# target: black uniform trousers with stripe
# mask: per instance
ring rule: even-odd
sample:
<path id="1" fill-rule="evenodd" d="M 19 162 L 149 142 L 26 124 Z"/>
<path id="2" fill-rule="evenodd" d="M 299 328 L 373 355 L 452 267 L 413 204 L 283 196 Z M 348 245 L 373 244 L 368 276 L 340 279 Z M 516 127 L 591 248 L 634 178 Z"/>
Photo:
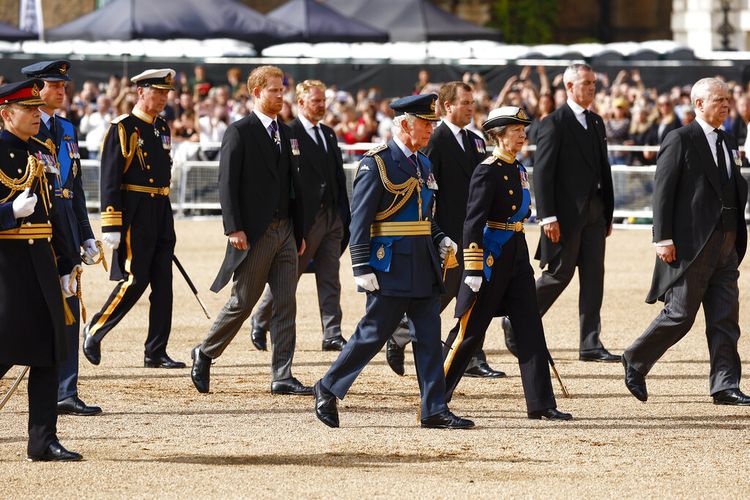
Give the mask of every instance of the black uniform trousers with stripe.
<path id="1" fill-rule="evenodd" d="M 446 402 L 450 401 L 454 391 L 478 347 L 483 345 L 486 330 L 494 317 L 508 315 L 515 332 L 520 332 L 517 339 L 518 359 L 528 413 L 556 407 L 548 363 L 548 353 L 536 297 L 533 270 L 529 262 L 528 251 L 524 233 L 515 233 L 503 247 L 500 256 L 495 260 L 490 280 L 483 282 L 472 307 L 465 312 L 451 331 L 444 346 L 446 387 Z M 467 285 L 462 284 L 459 294 L 459 304 L 463 294 L 474 294 Z"/>

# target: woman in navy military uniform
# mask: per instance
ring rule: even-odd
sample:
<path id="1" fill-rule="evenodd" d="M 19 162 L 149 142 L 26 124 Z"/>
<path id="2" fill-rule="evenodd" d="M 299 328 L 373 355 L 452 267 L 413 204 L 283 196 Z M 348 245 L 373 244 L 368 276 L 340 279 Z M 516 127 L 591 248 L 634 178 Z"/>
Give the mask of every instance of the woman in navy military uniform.
<path id="1" fill-rule="evenodd" d="M 0 114 L 6 127 L 0 134 L 0 277 L 0 325 L 0 378 L 14 365 L 30 366 L 28 387 L 29 415 L 27 454 L 30 460 L 80 460 L 81 456 L 62 447 L 56 435 L 57 409 L 57 364 L 66 356 L 65 322 L 73 318 L 64 306 L 62 283 L 68 296 L 76 291 L 70 284 L 70 275 L 73 265 L 69 242 L 64 239 L 65 231 L 59 232 L 52 204 L 50 184 L 45 173 L 45 165 L 34 156 L 28 141 L 38 130 L 40 118 L 39 106 L 43 104 L 39 96 L 40 80 L 29 80 L 0 87 Z"/>
<path id="2" fill-rule="evenodd" d="M 492 154 L 475 169 L 470 182 L 469 199 L 463 233 L 465 270 L 464 284 L 459 291 L 455 315 L 459 320 L 446 341 L 445 348 L 446 400 L 449 401 L 476 347 L 482 344 L 486 330 L 493 317 L 508 316 L 515 331 L 524 333 L 517 339 L 518 357 L 527 408 L 528 417 L 533 419 L 570 420 L 572 416 L 557 410 L 548 367 L 549 357 L 536 298 L 533 271 L 529 260 L 523 225 L 530 213 L 530 198 L 527 170 L 516 160 L 516 154 L 521 151 L 526 138 L 524 127 L 531 122 L 523 109 L 511 105 L 493 110 L 483 125 L 484 132 L 496 146 Z"/>

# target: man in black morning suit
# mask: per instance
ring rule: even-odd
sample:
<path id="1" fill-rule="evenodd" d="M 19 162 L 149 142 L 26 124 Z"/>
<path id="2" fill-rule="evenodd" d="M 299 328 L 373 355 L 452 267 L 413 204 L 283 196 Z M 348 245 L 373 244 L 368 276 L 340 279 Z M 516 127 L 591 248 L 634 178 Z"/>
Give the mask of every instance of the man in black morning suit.
<path id="1" fill-rule="evenodd" d="M 424 150 L 432 165 L 433 174 L 437 182 L 435 220 L 448 237 L 458 244 L 458 266 L 445 269 L 445 285 L 446 293 L 441 296 L 441 312 L 445 309 L 458 294 L 463 273 L 463 254 L 462 235 L 471 176 L 476 167 L 487 157 L 484 140 L 466 127 L 473 118 L 475 109 L 472 86 L 461 82 L 448 82 L 441 87 L 438 97 L 438 104 L 443 116 L 442 123 L 436 128 Z M 404 374 L 404 348 L 411 338 L 409 329 L 403 322 L 388 342 L 386 355 L 389 366 L 400 375 Z M 467 367 L 465 375 L 471 377 L 496 378 L 506 376 L 503 372 L 492 369 L 487 363 L 481 344 Z"/>
<path id="2" fill-rule="evenodd" d="M 218 179 L 224 231 L 228 238 L 225 258 L 210 290 L 218 292 L 232 280 L 231 296 L 220 312 L 204 340 L 193 349 L 191 378 L 197 390 L 203 393 L 210 391 L 210 361 L 219 357 L 240 329 L 268 283 L 274 299 L 274 313 L 270 329 L 272 345 L 272 394 L 311 395 L 313 390 L 294 378 L 291 371 L 296 339 L 296 293 L 298 256 L 305 251 L 303 191 L 298 171 L 299 150 L 289 128 L 277 119 L 282 108 L 284 91 L 283 72 L 275 66 L 259 66 L 249 74 L 247 86 L 254 100 L 254 108 L 251 114 L 229 126 L 222 141 Z"/>
<path id="3" fill-rule="evenodd" d="M 740 171 L 743 162 L 734 139 L 720 128 L 729 113 L 730 92 L 723 81 L 711 77 L 697 81 L 690 92 L 696 115 L 696 121 L 667 134 L 659 152 L 654 182 L 654 213 L 653 238 L 657 253 L 651 288 L 646 300 L 649 304 L 663 299 L 665 307 L 641 336 L 624 352 L 625 382 L 631 393 L 642 402 L 647 400 L 645 377 L 660 357 L 690 331 L 701 304 L 704 310 L 710 361 L 710 391 L 714 404 L 750 406 L 750 398 L 739 390 L 741 365 L 737 347 L 740 331 L 738 323 L 739 313 L 738 266 L 746 251 L 747 233 L 744 211 L 747 200 L 747 184 Z"/>
<path id="4" fill-rule="evenodd" d="M 590 66 L 583 64 L 573 64 L 565 70 L 563 78 L 568 97 L 567 103 L 561 106 L 541 122 L 539 133 L 533 175 L 537 216 L 543 228 L 536 254 L 542 268 L 547 267 L 535 283 L 540 314 L 545 314 L 569 283 L 578 267 L 580 288 L 579 301 L 580 334 L 579 345 L 579 359 L 583 361 L 618 362 L 621 356 L 610 354 L 600 342 L 601 322 L 600 310 L 603 298 L 605 239 L 611 234 L 614 199 L 611 169 L 607 157 L 606 135 L 602 118 L 588 109 L 594 99 L 596 87 L 596 75 Z M 512 332 L 509 322 L 503 321 L 507 343 L 512 345 Z"/>
<path id="5" fill-rule="evenodd" d="M 60 229 L 68 231 L 73 245 L 72 249 L 77 267 L 81 264 L 81 251 L 89 263 L 101 256 L 89 221 L 83 184 L 77 135 L 74 125 L 64 117 L 54 113 L 63 106 L 67 81 L 71 80 L 69 74 L 70 64 L 67 60 L 40 61 L 21 69 L 27 77 L 42 79 L 45 83 L 40 95 L 45 102 L 41 109 L 42 114 L 39 132 L 33 139 L 44 143 L 53 149 L 60 175 L 54 178 L 54 192 L 56 208 L 64 222 Z M 87 405 L 78 395 L 80 314 L 79 298 L 75 295 L 66 299 L 76 322 L 67 327 L 68 342 L 67 357 L 59 366 L 58 413 L 63 414 L 89 416 L 101 413 L 101 407 Z"/>
<path id="6" fill-rule="evenodd" d="M 292 144 L 300 154 L 299 171 L 302 183 L 305 221 L 305 249 L 298 261 L 298 275 L 304 273 L 312 261 L 315 275 L 323 335 L 322 346 L 323 351 L 340 351 L 346 342 L 341 333 L 342 312 L 340 303 L 341 289 L 339 274 L 339 258 L 348 245 L 350 214 L 342 156 L 333 130 L 320 122 L 326 114 L 325 85 L 317 80 L 305 80 L 296 86 L 299 116 L 289 124 L 293 135 Z M 266 333 L 269 329 L 272 317 L 272 293 L 267 285 L 252 318 L 252 343 L 260 350 L 266 350 Z"/>

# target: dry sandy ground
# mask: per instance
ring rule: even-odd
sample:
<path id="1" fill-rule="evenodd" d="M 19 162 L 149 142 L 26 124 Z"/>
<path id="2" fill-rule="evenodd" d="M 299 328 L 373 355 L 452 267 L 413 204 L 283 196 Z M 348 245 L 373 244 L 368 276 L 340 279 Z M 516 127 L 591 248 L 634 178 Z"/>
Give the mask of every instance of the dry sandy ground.
<path id="1" fill-rule="evenodd" d="M 315 419 L 312 398 L 270 395 L 270 353 L 254 351 L 245 328 L 213 367 L 211 394 L 197 394 L 191 383 L 188 369 L 169 371 L 142 368 L 142 343 L 145 338 L 148 304 L 145 297 L 103 344 L 103 364 L 94 368 L 81 356 L 80 394 L 87 402 L 103 406 L 104 414 L 92 418 L 60 417 L 57 432 L 65 446 L 85 454 L 85 462 L 68 464 L 26 463 L 26 383 L 0 414 L 0 498 L 59 497 L 379 497 L 648 497 L 747 497 L 750 467 L 750 408 L 715 407 L 708 396 L 707 353 L 702 316 L 687 337 L 666 355 L 647 379 L 651 400 L 642 405 L 625 390 L 621 365 L 588 363 L 577 361 L 577 286 L 574 282 L 544 319 L 548 342 L 573 399 L 558 398 L 558 406 L 576 417 L 566 424 L 527 420 L 517 364 L 505 349 L 497 322 L 492 325 L 485 345 L 491 364 L 508 372 L 509 378 L 493 381 L 463 380 L 451 409 L 476 421 L 476 429 L 468 431 L 422 430 L 415 422 L 419 394 L 411 359 L 402 379 L 390 372 L 382 352 L 367 367 L 340 408 L 341 429 L 329 429 Z M 609 349 L 620 353 L 647 325 L 660 309 L 644 303 L 654 260 L 648 230 L 617 230 L 609 240 L 602 337 Z M 224 243 L 219 219 L 177 222 L 178 255 L 193 276 L 213 316 L 228 296 L 228 289 L 217 295 L 207 291 L 223 255 Z M 337 354 L 321 352 L 319 319 L 312 276 L 304 276 L 300 285 L 295 375 L 309 385 L 324 373 Z M 204 336 L 210 324 L 176 274 L 174 319 L 170 355 L 189 362 L 189 349 Z M 348 337 L 363 311 L 363 296 L 355 293 L 346 255 L 342 267 L 344 331 Z M 85 271 L 85 302 L 92 315 L 112 288 L 100 267 Z M 747 326 L 749 279 L 745 262 L 741 279 L 741 324 Z M 750 342 L 746 334 L 739 343 L 747 372 Z M 539 230 L 529 229 L 529 247 L 535 247 Z M 453 323 L 448 312 L 443 317 L 445 334 Z M 3 393 L 9 378 L 0 382 Z"/>

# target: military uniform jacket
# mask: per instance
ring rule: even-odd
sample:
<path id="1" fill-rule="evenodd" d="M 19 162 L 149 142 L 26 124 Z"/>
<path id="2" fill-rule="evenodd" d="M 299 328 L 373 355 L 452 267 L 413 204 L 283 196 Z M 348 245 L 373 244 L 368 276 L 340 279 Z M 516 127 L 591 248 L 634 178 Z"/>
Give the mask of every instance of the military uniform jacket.
<path id="1" fill-rule="evenodd" d="M 132 113 L 127 115 L 122 115 L 113 120 L 104 140 L 101 158 L 101 196 L 102 232 L 124 232 L 132 221 L 139 203 L 149 197 L 168 196 L 171 179 L 171 134 L 167 123 L 159 116 L 155 117 L 153 123 Z M 162 194 L 127 190 L 129 186 L 160 190 Z"/>
<path id="2" fill-rule="evenodd" d="M 352 215 L 350 245 L 354 276 L 375 273 L 380 288 L 378 293 L 385 295 L 411 297 L 428 297 L 444 292 L 437 246 L 445 235 L 432 218 L 433 190 L 438 187 L 431 170 L 430 160 L 419 152 L 419 176 L 413 163 L 404 154 L 395 142 L 391 141 L 368 152 L 360 163 L 354 182 L 352 198 Z M 415 186 L 421 182 L 419 193 Z"/>
<path id="3" fill-rule="evenodd" d="M 48 164 L 56 163 L 50 151 L 19 139 L 7 131 L 1 131 L 0 136 L 0 168 L 2 180 L 0 184 L 0 278 L 0 364 L 17 364 L 33 366 L 51 366 L 66 356 L 65 309 L 59 277 L 72 271 L 74 256 L 68 252 L 72 245 L 65 238 L 68 231 L 60 231 L 53 205 L 51 180 L 42 172 Z M 17 184 L 28 177 L 34 168 L 41 168 L 41 177 L 35 177 L 31 184 L 38 199 L 34 212 L 26 218 L 16 219 L 13 214 L 12 202 L 26 186 L 18 184 L 19 190 L 9 188 L 8 184 Z M 30 155 L 35 166 L 27 169 Z M 45 155 L 42 162 L 36 162 L 41 155 Z M 49 177 L 55 176 L 54 172 L 50 172 Z"/>
<path id="4" fill-rule="evenodd" d="M 289 169 L 290 188 L 288 212 L 293 224 L 294 236 L 299 249 L 303 238 L 304 228 L 304 196 L 298 166 L 301 151 L 292 148 L 292 134 L 288 126 L 278 121 L 281 151 L 271 138 L 256 114 L 252 113 L 246 117 L 229 125 L 222 141 L 219 171 L 219 189 L 225 235 L 241 230 L 245 232 L 250 248 L 258 241 L 268 228 L 279 205 L 280 189 L 279 168 Z M 241 250 L 233 247 L 227 242 L 225 257 L 221 267 L 211 287 L 212 291 L 218 292 L 229 282 L 234 272 L 247 256 L 249 250 Z"/>
<path id="5" fill-rule="evenodd" d="M 657 167 L 654 179 L 653 214 L 653 241 L 657 242 L 670 239 L 675 243 L 677 259 L 669 265 L 657 258 L 654 269 L 651 288 L 645 301 L 652 303 L 659 299 L 663 300 L 665 293 L 684 273 L 703 249 L 713 232 L 720 224 L 723 203 L 721 183 L 718 170 L 703 130 L 697 121 L 668 133 L 657 156 Z M 740 154 L 730 134 L 725 134 L 726 146 L 730 153 L 731 179 L 737 194 L 739 220 L 736 239 L 736 249 L 740 263 L 745 253 L 747 244 L 747 231 L 744 213 L 748 192 L 747 184 L 740 171 Z"/>
<path id="6" fill-rule="evenodd" d="M 350 207 L 347 192 L 347 182 L 343 167 L 343 158 L 337 142 L 335 132 L 329 127 L 321 123 L 318 124 L 323 138 L 328 149 L 324 150 L 313 141 L 300 120 L 296 119 L 290 123 L 290 128 L 301 154 L 298 165 L 303 192 L 305 225 L 305 234 L 307 233 L 320 207 L 325 189 L 329 189 L 328 182 L 328 174 L 325 170 L 332 164 L 335 168 L 333 174 L 337 186 L 330 188 L 336 190 L 336 209 L 342 221 L 344 229 L 344 237 L 341 244 L 342 253 L 347 248 L 349 239 Z"/>
<path id="7" fill-rule="evenodd" d="M 523 238 L 523 223 L 530 215 L 530 199 L 528 175 L 524 167 L 512 156 L 497 149 L 495 153 L 477 166 L 472 177 L 469 189 L 469 196 L 463 233 L 465 276 L 482 276 L 484 281 L 479 293 L 489 293 L 487 283 L 495 273 L 510 273 L 510 269 L 496 269 L 503 247 L 512 243 L 514 237 Z M 474 302 L 474 294 L 468 287 L 462 286 L 457 299 L 456 316 L 460 317 Z M 495 316 L 505 315 L 503 311 L 496 311 Z"/>
<path id="8" fill-rule="evenodd" d="M 77 134 L 72 123 L 63 117 L 55 115 L 54 119 L 57 123 L 55 135 L 42 121 L 37 139 L 49 146 L 54 146 L 60 175 L 54 177 L 53 182 L 56 210 L 60 212 L 61 220 L 69 229 L 77 256 L 76 263 L 80 263 L 79 249 L 83 241 L 94 238 L 94 234 L 89 221 L 85 195 L 83 188 L 81 168 Z"/>

